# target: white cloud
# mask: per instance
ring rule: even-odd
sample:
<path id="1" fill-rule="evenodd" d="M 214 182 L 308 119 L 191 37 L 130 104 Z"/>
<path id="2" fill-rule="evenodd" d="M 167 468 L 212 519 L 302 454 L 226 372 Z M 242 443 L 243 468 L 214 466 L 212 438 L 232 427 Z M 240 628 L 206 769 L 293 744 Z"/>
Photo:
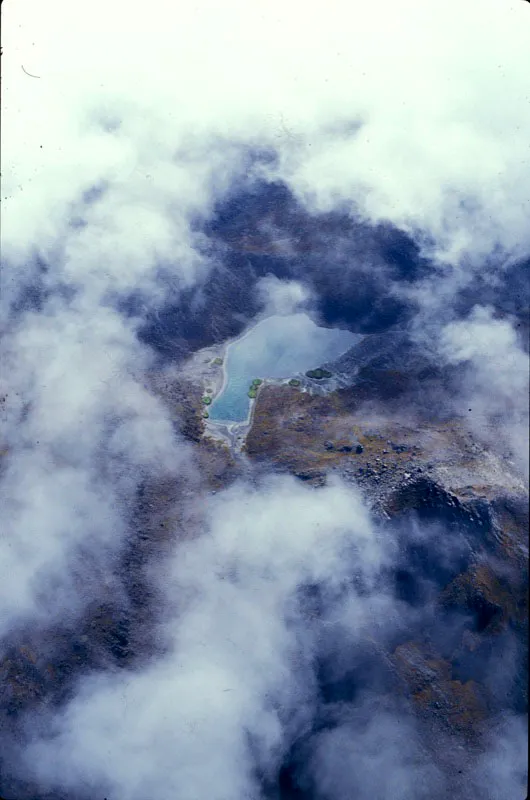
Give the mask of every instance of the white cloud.
<path id="1" fill-rule="evenodd" d="M 501 439 L 517 457 L 519 463 L 528 475 L 528 403 L 529 383 L 528 356 L 519 345 L 515 331 L 509 319 L 495 319 L 491 308 L 475 306 L 468 318 L 450 323 L 442 330 L 441 349 L 447 360 L 454 364 L 467 364 L 469 368 L 460 396 L 456 400 L 467 419 L 470 427 L 490 441 Z"/>
<path id="2" fill-rule="evenodd" d="M 281 157 L 279 172 L 313 208 L 331 208 L 343 203 L 374 220 L 388 219 L 410 230 L 424 230 L 436 238 L 438 254 L 482 258 L 497 242 L 508 252 L 519 253 L 529 245 L 527 232 L 529 164 L 526 132 L 530 125 L 526 62 L 525 9 L 520 2 L 493 0 L 426 6 L 417 0 L 371 7 L 341 2 L 303 7 L 274 3 L 211 2 L 175 7 L 160 0 L 142 18 L 132 16 L 122 1 L 96 5 L 90 18 L 58 0 L 45 13 L 38 4 L 25 0 L 4 11 L 11 40 L 4 53 L 4 145 L 8 158 L 4 168 L 6 254 L 23 253 L 37 241 L 41 249 L 63 234 L 69 204 L 88 188 L 106 180 L 110 185 L 92 232 L 82 234 L 74 252 L 90 261 L 90 270 L 147 270 L 160 257 L 170 257 L 188 281 L 198 268 L 185 227 L 189 213 L 208 210 L 213 194 L 224 189 L 239 160 L 227 141 L 276 147 Z M 41 78 L 30 78 L 21 70 L 21 64 Z"/>
<path id="3" fill-rule="evenodd" d="M 164 586 L 175 617 L 164 626 L 171 650 L 166 657 L 141 671 L 91 677 L 82 683 L 73 701 L 54 720 L 51 740 L 45 735 L 30 747 L 25 766 L 43 782 L 69 789 L 83 785 L 90 793 L 101 787 L 120 800 L 136 800 L 173 794 L 184 800 L 237 798 L 257 794 L 247 736 L 254 737 L 262 765 L 277 768 L 287 742 L 310 722 L 313 686 L 311 660 L 315 643 L 313 630 L 295 601 L 299 585 L 323 582 L 329 604 L 348 583 L 352 567 L 370 582 L 383 561 L 382 548 L 357 494 L 337 484 L 317 493 L 289 479 L 274 479 L 257 489 L 239 486 L 211 500 L 206 513 L 207 527 L 202 536 L 177 547 L 171 569 L 165 572 Z"/>
<path id="4" fill-rule="evenodd" d="M 220 800 L 262 796 L 257 774 L 274 779 L 294 742 L 307 741 L 300 779 L 316 785 L 316 796 L 333 800 L 347 796 L 394 798 L 444 797 L 451 786 L 465 799 L 483 784 L 482 767 L 465 749 L 459 757 L 453 738 L 437 740 L 437 750 L 448 749 L 456 762 L 467 766 L 463 777 L 443 773 L 433 763 L 428 736 L 424 741 L 405 704 L 392 694 L 379 696 L 364 690 L 354 700 L 319 706 L 317 668 L 324 660 L 338 678 L 359 667 L 359 653 L 407 623 L 408 610 L 391 596 L 381 581 L 385 568 L 394 562 L 395 546 L 389 530 L 377 532 L 356 493 L 338 482 L 317 492 L 286 478 L 276 478 L 254 487 L 240 484 L 207 501 L 202 536 L 179 544 L 170 563 L 160 567 L 169 615 L 157 635 L 166 643 L 166 654 L 140 669 L 96 674 L 80 680 L 74 697 L 61 710 L 29 719 L 31 742 L 18 769 L 37 778 L 40 786 L 80 792 L 90 798 L 99 791 L 119 800 L 140 800 L 174 795 L 185 800 Z M 503 774 L 517 787 L 525 768 L 518 754 L 524 738 L 516 720 L 507 740 L 493 737 L 491 754 Z M 300 590 L 318 586 L 318 606 Z M 382 665 L 371 657 L 369 669 L 372 676 Z"/>
<path id="5" fill-rule="evenodd" d="M 0 543 L 0 563 L 5 577 L 0 592 L 3 611 L 0 630 L 3 634 L 18 620 L 36 616 L 43 620 L 81 611 L 102 582 L 114 583 L 114 560 L 123 544 L 128 504 L 133 501 L 138 480 L 147 471 L 153 474 L 181 472 L 186 452 L 184 445 L 177 447 L 168 413 L 139 380 L 150 362 L 148 353 L 137 343 L 133 327 L 114 311 L 106 308 L 61 307 L 61 303 L 52 301 L 44 312 L 24 314 L 14 329 L 3 338 L 3 362 L 6 367 L 3 440 L 8 452 L 2 457 L 4 472 L 0 489 L 4 516 L 4 534 Z"/>
<path id="6" fill-rule="evenodd" d="M 273 275 L 268 275 L 257 282 L 256 288 L 261 297 L 263 303 L 265 307 L 264 314 L 282 314 L 289 315 L 307 306 L 313 299 L 311 290 L 298 281 L 290 280 L 282 280 Z"/>
<path id="7" fill-rule="evenodd" d="M 127 531 L 127 516 L 139 481 L 147 473 L 186 473 L 189 453 L 175 441 L 167 411 L 144 389 L 143 376 L 152 361 L 136 339 L 137 322 L 116 311 L 119 302 L 138 292 L 147 310 L 162 306 L 169 293 L 206 281 L 211 264 L 201 250 L 193 222 L 206 216 L 247 168 L 249 149 L 276 150 L 278 162 L 251 172 L 284 181 L 310 211 L 344 209 L 373 221 L 388 220 L 417 236 L 427 252 L 445 262 L 446 272 L 415 292 L 425 309 L 433 297 L 450 305 L 457 287 L 467 284 L 494 249 L 512 258 L 528 251 L 530 76 L 527 67 L 527 8 L 518 0 L 473 0 L 432 5 L 419 2 L 285 4 L 277 1 L 177 4 L 156 0 L 143 15 L 131 13 L 130 3 L 97 1 L 88 12 L 71 3 L 21 0 L 4 4 L 2 224 L 2 290 L 6 441 L 10 452 L 2 460 L 6 531 L 1 542 L 3 634 L 30 617 L 43 622 L 80 611 L 90 598 L 114 589 L 113 565 Z M 274 763 L 287 727 L 302 727 L 311 709 L 312 684 L 296 683 L 312 652 L 312 628 L 297 625 L 292 596 L 302 580 L 324 581 L 332 597 L 345 575 L 347 542 L 356 546 L 359 566 L 367 583 L 384 558 L 358 498 L 336 486 L 316 494 L 287 481 L 257 490 L 242 489 L 221 496 L 211 505 L 205 536 L 181 548 L 170 575 L 167 601 L 176 618 L 166 631 L 171 643 L 168 657 L 136 673 L 104 674 L 86 681 L 59 718 L 57 739 L 34 745 L 32 766 L 45 781 L 72 787 L 114 787 L 120 800 L 164 797 L 168 790 L 181 798 L 238 798 L 253 788 L 245 737 L 248 729 L 262 740 L 261 757 Z M 479 421 L 500 416 L 514 444 L 519 435 L 526 369 L 509 325 L 478 309 L 472 318 L 446 327 L 442 343 L 447 359 L 473 365 L 469 386 Z M 310 300 L 300 284 L 268 278 L 260 286 L 272 308 L 282 313 Z M 342 611 L 352 630 L 389 610 L 385 595 Z M 16 313 L 16 302 L 31 283 L 42 287 L 42 311 Z M 279 705 L 293 714 L 295 723 L 284 720 Z"/>
<path id="8" fill-rule="evenodd" d="M 323 800 L 338 800 L 345 797 L 355 797 L 364 800 L 375 796 L 400 800 L 411 798 L 441 797 L 441 776 L 427 752 L 418 747 L 417 734 L 410 719 L 404 714 L 400 717 L 377 707 L 357 712 L 355 721 L 324 732 L 317 739 L 308 772 L 313 773 L 319 797 Z"/>

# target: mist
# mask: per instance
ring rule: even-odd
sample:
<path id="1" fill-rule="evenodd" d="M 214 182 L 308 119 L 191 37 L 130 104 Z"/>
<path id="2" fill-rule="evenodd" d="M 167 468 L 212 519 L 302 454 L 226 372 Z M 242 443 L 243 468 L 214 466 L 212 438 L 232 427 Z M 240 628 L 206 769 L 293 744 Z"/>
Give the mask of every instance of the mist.
<path id="1" fill-rule="evenodd" d="M 473 0 L 433 6 L 411 0 L 400 4 L 318 3 L 304 9 L 275 2 L 174 5 L 158 0 L 138 16 L 119 0 L 80 9 L 65 2 L 6 1 L 3 5 L 1 360 L 0 498 L 4 523 L 0 543 L 0 659 L 8 671 L 12 650 L 36 642 L 35 663 L 61 662 L 64 637 L 73 637 L 99 605 L 134 616 L 134 656 L 123 662 L 105 655 L 63 671 L 58 692 L 0 715 L 5 736 L 0 755 L 6 797 L 127 800 L 280 798 L 286 769 L 300 797 L 334 800 L 341 798 L 514 797 L 525 792 L 524 717 L 505 710 L 497 714 L 481 754 L 458 752 L 439 734 L 449 767 L 435 765 L 430 735 L 388 677 L 381 650 L 431 623 L 435 612 L 427 579 L 422 603 L 414 607 L 394 591 L 401 539 L 382 525 L 356 488 L 336 481 L 318 491 L 290 478 L 246 472 L 213 496 L 195 444 L 183 432 L 182 414 L 154 391 L 148 376 L 212 343 L 218 344 L 266 315 L 308 312 L 320 325 L 347 327 L 355 333 L 406 327 L 424 355 L 458 372 L 459 385 L 447 401 L 478 439 L 528 477 L 528 362 L 519 327 L 529 303 L 525 269 L 530 252 L 528 14 L 520 0 Z M 139 496 L 148 483 L 169 497 L 163 537 L 138 520 Z M 443 527 L 419 531 L 450 575 L 461 548 Z M 326 701 L 322 671 L 339 670 L 328 683 L 343 686 L 351 664 L 358 665 L 356 695 Z M 234 220 L 258 207 L 255 233 L 242 235 Z M 492 659 L 487 666 L 493 685 L 502 668 Z M 142 562 L 129 566 L 143 541 Z M 515 274 L 523 287 L 514 300 Z"/>

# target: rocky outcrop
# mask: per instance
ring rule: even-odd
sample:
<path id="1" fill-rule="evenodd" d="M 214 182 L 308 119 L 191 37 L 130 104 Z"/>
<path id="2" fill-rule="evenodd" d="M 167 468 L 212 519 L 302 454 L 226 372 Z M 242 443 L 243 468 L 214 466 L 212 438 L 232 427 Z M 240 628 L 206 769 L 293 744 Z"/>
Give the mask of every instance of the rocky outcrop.
<path id="1" fill-rule="evenodd" d="M 477 442 L 461 420 L 444 413 L 414 413 L 409 424 L 405 410 L 398 416 L 385 388 L 390 372 L 383 353 L 377 369 L 372 362 L 375 351 L 369 353 L 373 384 L 360 365 L 351 386 L 320 394 L 292 386 L 268 386 L 259 394 L 245 448 L 250 460 L 281 472 L 288 472 L 318 487 L 335 474 L 360 489 L 381 524 L 395 531 L 407 530 L 412 522 L 439 525 L 440 535 L 461 537 L 462 553 L 447 567 L 437 551 L 404 540 L 402 562 L 394 569 L 397 595 L 408 605 L 431 602 L 437 610 L 435 620 L 415 632 L 416 639 L 399 642 L 387 655 L 422 724 L 478 743 L 492 714 L 501 708 L 520 712 L 527 709 L 528 577 L 528 498 L 525 482 L 503 454 L 497 454 Z M 512 653 L 502 689 L 490 680 L 507 651 Z M 406 381 L 391 392 L 393 400 L 405 397 L 425 366 L 415 375 L 406 375 Z"/>
<path id="2" fill-rule="evenodd" d="M 203 390 L 200 384 L 171 373 L 158 372 L 149 374 L 148 385 L 155 395 L 159 397 L 167 408 L 173 420 L 176 432 L 193 442 L 199 442 L 204 432 L 204 423 L 202 403 Z"/>
<path id="3" fill-rule="evenodd" d="M 406 695 L 411 697 L 417 713 L 427 723 L 433 722 L 440 723 L 450 731 L 475 738 L 482 733 L 488 714 L 486 697 L 480 686 L 474 680 L 469 680 L 464 683 L 453 676 L 451 663 L 444 659 L 437 653 L 415 642 L 406 642 L 395 649 L 392 659 L 397 671 L 403 682 L 403 689 Z"/>

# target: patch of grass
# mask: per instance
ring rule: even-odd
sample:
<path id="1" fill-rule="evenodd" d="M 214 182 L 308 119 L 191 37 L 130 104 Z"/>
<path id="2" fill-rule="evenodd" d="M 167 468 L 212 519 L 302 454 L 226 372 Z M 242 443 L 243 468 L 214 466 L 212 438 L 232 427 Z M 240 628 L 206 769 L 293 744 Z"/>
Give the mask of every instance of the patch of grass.
<path id="1" fill-rule="evenodd" d="M 247 394 L 250 399 L 255 399 L 260 385 L 263 383 L 262 379 L 257 378 L 253 379 L 249 387 Z"/>
<path id="2" fill-rule="evenodd" d="M 322 368 L 318 368 L 316 369 L 310 370 L 305 373 L 306 376 L 310 378 L 320 380 L 332 377 L 332 373 Z"/>
<path id="3" fill-rule="evenodd" d="M 202 403 L 205 405 L 210 405 L 212 401 L 212 398 L 206 395 L 202 397 Z"/>

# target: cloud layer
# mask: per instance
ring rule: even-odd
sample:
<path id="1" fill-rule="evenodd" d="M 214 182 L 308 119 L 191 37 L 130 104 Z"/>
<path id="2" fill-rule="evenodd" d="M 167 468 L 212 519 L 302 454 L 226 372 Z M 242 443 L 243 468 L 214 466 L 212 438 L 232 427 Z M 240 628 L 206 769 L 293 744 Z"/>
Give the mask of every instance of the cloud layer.
<path id="1" fill-rule="evenodd" d="M 398 8 L 389 2 L 383 9 L 339 3 L 303 9 L 272 3 L 218 5 L 206 2 L 175 11 L 169 3 L 157 3 L 148 17 L 133 20 L 120 2 L 102 6 L 81 22 L 75 11 L 59 1 L 50 16 L 29 0 L 4 12 L 14 36 L 5 56 L 5 146 L 11 157 L 4 179 L 5 211 L 11 247 L 24 251 L 30 241 L 44 248 L 68 219 L 72 204 L 91 188 L 108 187 L 76 252 L 76 269 L 92 282 L 95 270 L 110 269 L 104 262 L 112 251 L 113 273 L 120 266 L 138 281 L 142 263 L 170 257 L 173 272 L 178 260 L 187 279 L 194 272 L 184 217 L 207 209 L 213 192 L 224 190 L 240 159 L 237 144 L 275 149 L 281 159 L 274 170 L 315 208 L 345 206 L 374 220 L 387 219 L 434 240 L 434 250 L 445 255 L 484 258 L 497 246 L 519 256 L 527 248 L 528 168 L 527 130 L 530 120 L 526 63 L 525 8 L 516 2 L 447 3 L 435 9 L 409 0 Z M 80 269 L 79 248 L 92 265 Z M 32 80 L 21 70 L 20 64 L 41 78 Z M 99 223 L 106 235 L 94 236 Z"/>
<path id="2" fill-rule="evenodd" d="M 329 599 L 338 595 L 350 578 L 350 555 L 355 551 L 359 574 L 370 582 L 381 560 L 380 547 L 366 513 L 356 495 L 336 486 L 319 493 L 311 492 L 291 480 L 270 481 L 258 491 L 240 487 L 209 502 L 205 536 L 178 549 L 166 579 L 169 601 L 178 605 L 179 615 L 165 624 L 170 649 L 168 657 L 137 674 L 96 676 L 84 683 L 73 702 L 54 723 L 56 738 L 33 745 L 28 752 L 26 769 L 35 770 L 40 780 L 72 789 L 83 785 L 94 792 L 98 787 L 114 796 L 133 799 L 174 794 L 183 798 L 260 796 L 254 769 L 260 766 L 273 776 L 289 740 L 309 726 L 315 682 L 311 671 L 315 632 L 296 596 L 298 587 L 324 582 Z M 257 749 L 253 759 L 250 743 Z"/>
<path id="3" fill-rule="evenodd" d="M 146 480 L 177 480 L 194 514 L 189 541 L 176 544 L 168 565 L 151 564 L 152 580 L 164 597 L 156 627 L 165 655 L 130 671 L 102 671 L 83 677 L 65 706 L 27 718 L 31 747 L 19 755 L 18 773 L 77 800 L 101 790 L 114 800 L 264 797 L 294 744 L 311 730 L 319 701 L 315 660 L 326 646 L 334 658 L 343 653 L 330 631 L 340 631 L 355 649 L 378 627 L 399 630 L 398 607 L 381 576 L 396 557 L 393 542 L 384 547 L 357 494 L 338 485 L 314 493 L 289 480 L 240 485 L 211 499 L 205 492 L 190 445 L 177 434 L 170 410 L 147 388 L 146 373 L 157 367 L 156 354 L 138 338 L 142 323 L 170 306 L 183 316 L 225 281 L 266 312 L 288 313 L 324 302 L 298 254 L 296 274 L 241 277 L 235 262 L 206 231 L 244 186 L 283 184 L 315 228 L 323 213 L 339 215 L 353 224 L 339 244 L 331 235 L 314 273 L 355 295 L 369 275 L 391 298 L 404 298 L 417 309 L 416 339 L 447 363 L 465 366 L 466 379 L 454 404 L 460 414 L 473 407 L 475 432 L 496 446 L 497 435 L 525 467 L 527 367 L 513 315 L 501 318 L 479 299 L 462 313 L 457 300 L 481 280 L 505 290 L 508 271 L 528 254 L 530 79 L 527 63 L 527 8 L 518 0 L 474 0 L 433 5 L 411 0 L 399 4 L 242 2 L 174 4 L 157 0 L 140 16 L 122 1 L 92 4 L 89 12 L 58 0 L 4 2 L 1 328 L 2 370 L 1 497 L 5 527 L 0 542 L 0 655 L 28 630 L 76 623 L 94 600 L 118 601 L 126 595 L 120 561 L 134 534 L 138 493 Z M 411 717 L 364 696 L 311 744 L 314 767 L 303 778 L 319 798 L 364 797 L 375 784 L 382 798 L 442 796 L 447 786 L 425 755 Z M 397 285 L 360 231 L 383 223 L 409 235 L 430 267 L 416 284 Z M 506 785 L 518 787 L 521 733 L 514 722 L 492 746 Z M 275 241 L 275 252 L 294 258 L 296 246 L 276 235 L 279 222 L 262 219 L 261 228 Z M 380 750 L 397 777 L 391 785 L 382 774 Z"/>

